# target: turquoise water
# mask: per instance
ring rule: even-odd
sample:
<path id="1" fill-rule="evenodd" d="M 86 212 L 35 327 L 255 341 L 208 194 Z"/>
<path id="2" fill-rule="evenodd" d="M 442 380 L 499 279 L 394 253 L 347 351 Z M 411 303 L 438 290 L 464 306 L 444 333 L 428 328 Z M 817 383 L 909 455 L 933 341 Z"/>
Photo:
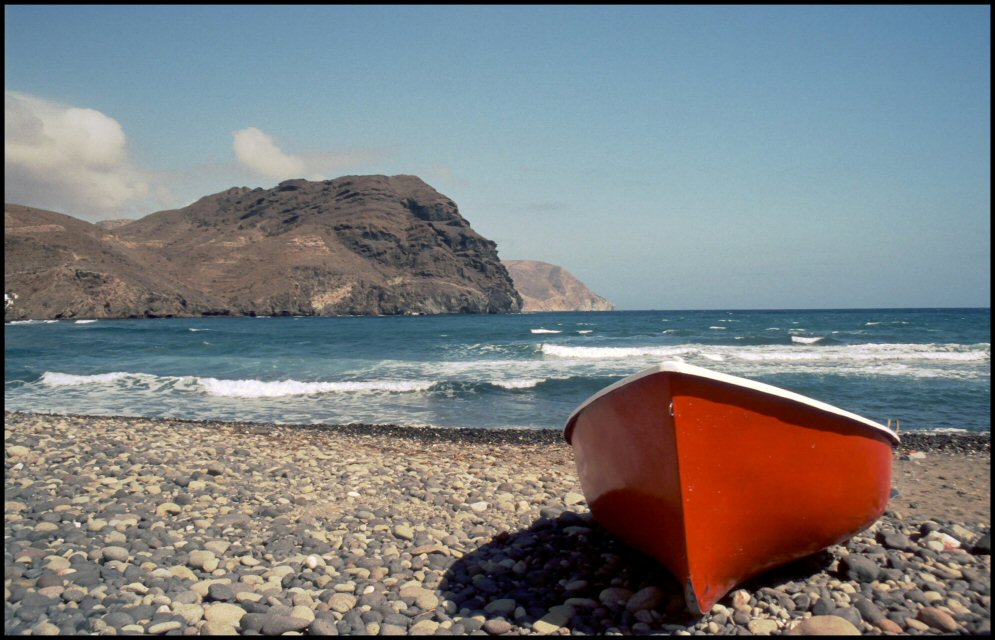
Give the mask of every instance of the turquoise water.
<path id="1" fill-rule="evenodd" d="M 900 418 L 903 430 L 951 428 L 990 432 L 990 309 L 897 310 L 661 311 L 517 314 L 486 316 L 219 318 L 25 322 L 5 324 L 5 408 L 19 411 L 301 423 L 368 423 L 503 428 L 561 428 L 568 415 L 591 394 L 625 376 L 666 360 L 677 360 L 787 388 L 879 422 Z"/>

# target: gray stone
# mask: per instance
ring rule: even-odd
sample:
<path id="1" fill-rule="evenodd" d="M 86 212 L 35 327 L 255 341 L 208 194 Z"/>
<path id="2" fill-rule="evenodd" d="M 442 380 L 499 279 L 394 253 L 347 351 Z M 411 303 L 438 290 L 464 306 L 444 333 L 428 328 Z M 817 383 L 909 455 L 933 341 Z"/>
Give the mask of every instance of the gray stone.
<path id="1" fill-rule="evenodd" d="M 662 603 L 666 599 L 666 594 L 661 588 L 654 586 L 648 586 L 634 593 L 628 600 L 626 604 L 626 608 L 629 612 L 634 613 L 644 610 L 654 609 Z"/>
<path id="2" fill-rule="evenodd" d="M 484 608 L 485 612 L 499 615 L 509 615 L 514 612 L 514 611 L 517 606 L 515 599 L 506 598 L 490 601 Z"/>
<path id="3" fill-rule="evenodd" d="M 835 603 L 829 598 L 821 598 L 810 608 L 814 616 L 826 616 L 832 613 L 835 609 Z"/>
<path id="4" fill-rule="evenodd" d="M 339 629 L 333 621 L 323 618 L 317 618 L 308 626 L 307 630 L 309 635 L 322 636 L 330 636 L 339 635 Z"/>
<path id="5" fill-rule="evenodd" d="M 897 532 L 889 532 L 882 535 L 881 538 L 884 545 L 889 548 L 899 550 L 914 550 L 916 545 L 905 535 Z"/>
<path id="6" fill-rule="evenodd" d="M 236 599 L 235 593 L 230 585 L 219 583 L 214 583 L 208 586 L 208 598 L 213 601 L 230 602 Z"/>
<path id="7" fill-rule="evenodd" d="M 300 631 L 308 628 L 313 621 L 293 616 L 274 614 L 268 614 L 265 619 L 262 628 L 263 635 L 281 635 L 286 632 L 296 631 Z"/>
<path id="8" fill-rule="evenodd" d="M 608 587 L 600 592 L 599 597 L 599 601 L 604 605 L 610 608 L 623 608 L 634 593 L 632 591 L 621 587 Z"/>
<path id="9" fill-rule="evenodd" d="M 873 624 L 877 623 L 885 618 L 885 614 L 870 600 L 866 598 L 858 598 L 853 602 L 853 606 L 859 611 L 862 619 Z"/>
<path id="10" fill-rule="evenodd" d="M 502 617 L 496 617 L 485 621 L 482 628 L 488 633 L 494 635 L 501 635 L 509 632 L 512 628 L 512 624 Z"/>
<path id="11" fill-rule="evenodd" d="M 852 554 L 844 557 L 840 562 L 840 567 L 843 574 L 849 579 L 869 583 L 878 579 L 880 569 L 873 561 L 858 555 Z"/>

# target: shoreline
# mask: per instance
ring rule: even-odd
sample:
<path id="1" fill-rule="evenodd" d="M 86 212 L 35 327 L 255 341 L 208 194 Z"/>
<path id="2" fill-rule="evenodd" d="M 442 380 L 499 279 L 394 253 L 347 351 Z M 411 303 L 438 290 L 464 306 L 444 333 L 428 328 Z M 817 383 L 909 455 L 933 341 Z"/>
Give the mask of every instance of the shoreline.
<path id="1" fill-rule="evenodd" d="M 36 414 L 5 412 L 5 632 L 12 633 L 277 634 L 292 630 L 311 634 L 498 634 L 785 633 L 801 624 L 848 624 L 860 633 L 990 633 L 990 434 L 902 434 L 893 469 L 894 496 L 883 518 L 850 541 L 742 584 L 701 619 L 685 614 L 680 586 L 663 570 L 605 533 L 591 517 L 581 493 L 570 448 L 559 430 L 463 429 L 385 425 L 302 425 Z M 959 548 L 935 547 L 942 533 L 958 539 Z"/>
<path id="2" fill-rule="evenodd" d="M 329 431 L 354 435 L 379 435 L 428 441 L 471 442 L 482 444 L 527 443 L 536 444 L 565 444 L 562 429 L 513 427 L 491 428 L 453 427 L 426 425 L 400 425 L 389 423 L 285 423 L 227 420 L 148 417 L 138 416 L 41 413 L 22 411 L 5 411 L 6 415 L 34 416 L 48 418 L 135 420 L 144 422 L 201 425 L 225 425 L 252 430 L 289 429 L 324 432 Z M 901 441 L 895 448 L 895 452 L 922 451 L 928 452 L 953 451 L 990 452 L 991 431 L 958 430 L 949 432 L 946 427 L 935 430 L 909 430 L 897 433 Z"/>

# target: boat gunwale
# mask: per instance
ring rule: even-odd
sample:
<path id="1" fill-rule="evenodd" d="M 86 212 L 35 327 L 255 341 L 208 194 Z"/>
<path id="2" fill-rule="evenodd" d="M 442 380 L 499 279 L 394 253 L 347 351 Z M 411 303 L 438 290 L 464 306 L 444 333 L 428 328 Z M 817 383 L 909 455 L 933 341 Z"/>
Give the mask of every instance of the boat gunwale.
<path id="1" fill-rule="evenodd" d="M 900 443 L 900 437 L 887 427 L 869 419 L 807 396 L 765 383 L 714 371 L 679 361 L 665 361 L 638 372 L 606 387 L 590 397 L 574 410 L 566 421 L 563 433 L 565 440 L 570 444 L 575 419 L 589 405 L 608 394 L 641 378 L 660 373 L 675 373 L 709 379 L 756 391 L 785 399 L 844 417 L 874 429 L 888 436 L 894 446 Z"/>

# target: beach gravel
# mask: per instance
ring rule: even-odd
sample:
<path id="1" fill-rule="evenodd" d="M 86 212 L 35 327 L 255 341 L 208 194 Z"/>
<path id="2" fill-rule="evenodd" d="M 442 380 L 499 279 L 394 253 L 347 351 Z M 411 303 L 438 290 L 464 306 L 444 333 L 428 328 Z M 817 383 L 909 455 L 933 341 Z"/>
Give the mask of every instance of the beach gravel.
<path id="1" fill-rule="evenodd" d="M 555 431 L 440 429 L 358 425 L 309 426 L 9 413 L 5 414 L 5 633 L 15 635 L 269 635 L 292 634 L 329 635 L 631 635 L 990 634 L 990 442 L 988 434 L 974 436 L 906 434 L 895 454 L 893 498 L 883 518 L 848 541 L 740 584 L 703 617 L 686 613 L 681 587 L 662 567 L 619 542 L 592 518 L 578 483 L 570 448 Z"/>

